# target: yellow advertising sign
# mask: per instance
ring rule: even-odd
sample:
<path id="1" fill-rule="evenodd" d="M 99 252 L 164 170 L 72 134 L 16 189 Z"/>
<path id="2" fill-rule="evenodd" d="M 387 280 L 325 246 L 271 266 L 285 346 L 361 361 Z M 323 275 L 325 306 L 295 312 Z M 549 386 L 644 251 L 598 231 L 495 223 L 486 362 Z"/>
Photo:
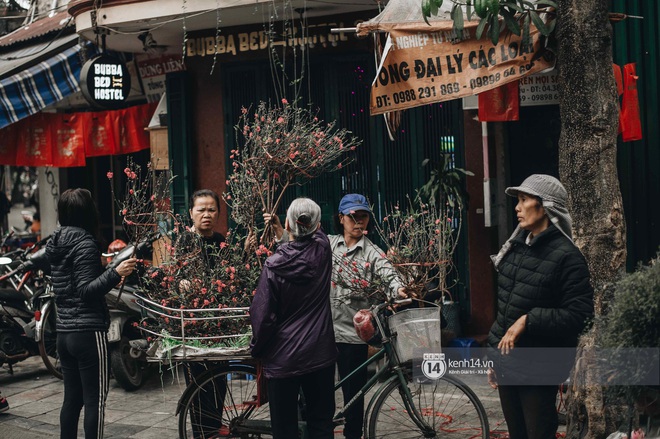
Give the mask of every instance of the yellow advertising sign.
<path id="1" fill-rule="evenodd" d="M 539 42 L 540 32 L 530 25 L 530 44 L 523 46 L 521 37 L 503 31 L 497 46 L 493 46 L 484 33 L 482 40 L 475 40 L 476 23 L 466 23 L 463 40 L 457 43 L 450 26 L 444 29 L 432 28 L 424 24 L 399 25 L 392 29 L 385 48 L 382 64 L 372 85 L 370 108 L 372 115 L 465 97 L 493 89 L 531 74 L 540 72 L 553 66 L 554 58 L 550 52 L 539 57 L 534 55 L 543 50 Z"/>

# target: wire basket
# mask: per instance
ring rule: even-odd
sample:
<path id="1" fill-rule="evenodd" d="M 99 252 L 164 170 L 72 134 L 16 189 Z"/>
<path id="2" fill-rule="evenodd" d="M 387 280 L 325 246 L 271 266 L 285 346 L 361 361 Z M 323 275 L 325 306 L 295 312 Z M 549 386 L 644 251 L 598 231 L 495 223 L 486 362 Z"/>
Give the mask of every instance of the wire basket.
<path id="1" fill-rule="evenodd" d="M 426 308 L 419 308 L 409 309 L 396 313 L 388 318 L 389 327 L 394 338 L 393 345 L 398 355 L 399 361 L 404 362 L 422 356 L 423 353 L 441 353 L 441 318 L 440 307 L 428 307 Z"/>
<path id="2" fill-rule="evenodd" d="M 168 307 L 136 294 L 138 305 L 145 310 L 149 318 L 144 320 L 139 329 L 156 337 L 156 341 L 147 352 L 149 356 L 156 360 L 180 360 L 193 361 L 250 358 L 249 340 L 251 335 L 248 307 L 223 308 L 181 309 Z M 218 328 L 203 335 L 192 334 L 192 328 L 201 324 L 214 325 Z M 222 322 L 234 323 L 229 325 L 235 329 L 244 329 L 236 333 L 228 333 L 222 329 Z M 166 332 L 162 329 L 163 325 L 169 328 Z"/>

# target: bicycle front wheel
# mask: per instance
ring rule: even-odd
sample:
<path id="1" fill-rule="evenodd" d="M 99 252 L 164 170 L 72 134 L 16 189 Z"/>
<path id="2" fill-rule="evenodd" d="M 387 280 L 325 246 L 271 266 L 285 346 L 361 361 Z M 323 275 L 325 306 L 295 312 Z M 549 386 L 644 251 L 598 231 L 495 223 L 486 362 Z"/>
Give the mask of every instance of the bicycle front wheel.
<path id="1" fill-rule="evenodd" d="M 54 303 L 47 307 L 41 317 L 44 320 L 40 330 L 40 338 L 38 344 L 40 355 L 48 371 L 54 376 L 59 379 L 63 379 L 59 358 L 56 347 L 57 342 L 56 325 L 56 314 L 54 304 Z"/>
<path id="2" fill-rule="evenodd" d="M 412 382 L 409 375 L 407 386 L 413 398 L 405 403 L 406 394 L 399 380 L 391 381 L 375 403 L 369 419 L 369 439 L 395 438 L 399 439 L 412 438 L 438 438 L 461 439 L 476 438 L 489 439 L 489 431 L 487 415 L 483 406 L 473 391 L 462 382 L 452 377 L 446 376 L 438 380 L 421 383 Z M 430 428 L 424 432 L 415 422 L 411 410 L 413 405 L 421 416 L 421 420 Z"/>
<path id="3" fill-rule="evenodd" d="M 211 370 L 203 374 L 190 383 L 179 401 L 179 439 L 206 438 L 222 438 L 226 437 L 255 438 L 261 437 L 258 431 L 251 432 L 243 426 L 245 420 L 264 420 L 269 418 L 269 410 L 267 406 L 256 407 L 257 389 L 256 369 L 252 366 L 241 364 L 228 364 Z"/>

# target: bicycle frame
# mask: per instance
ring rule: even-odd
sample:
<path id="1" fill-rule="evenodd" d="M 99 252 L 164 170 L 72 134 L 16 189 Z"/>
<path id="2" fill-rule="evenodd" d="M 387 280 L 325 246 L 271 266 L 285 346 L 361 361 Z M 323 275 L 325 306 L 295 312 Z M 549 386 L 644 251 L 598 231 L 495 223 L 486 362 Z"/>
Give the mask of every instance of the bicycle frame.
<path id="1" fill-rule="evenodd" d="M 383 337 L 382 343 L 383 347 L 375 354 L 334 385 L 334 391 L 339 390 L 343 384 L 357 373 L 367 368 L 372 364 L 386 357 L 387 361 L 384 367 L 377 371 L 357 393 L 354 397 L 339 410 L 333 418 L 334 426 L 342 425 L 344 421 L 344 415 L 358 400 L 366 395 L 376 384 L 380 380 L 385 377 L 382 384 L 371 398 L 366 413 L 369 414 L 373 403 L 390 382 L 397 380 L 402 384 L 401 388 L 405 390 L 403 400 L 409 415 L 415 424 L 424 432 L 433 432 L 432 428 L 424 422 L 423 418 L 416 406 L 412 403 L 413 397 L 407 385 L 405 374 L 405 367 L 401 365 L 391 343 L 389 331 L 385 331 L 384 327 L 377 314 L 381 307 L 377 307 L 372 312 Z M 237 430 L 244 433 L 259 433 L 266 434 L 263 421 L 254 421 L 247 418 Z"/>
<path id="2" fill-rule="evenodd" d="M 367 382 L 357 393 L 352 399 L 337 412 L 333 418 L 334 426 L 343 424 L 343 419 L 345 412 L 353 406 L 357 400 L 365 396 L 368 391 L 384 376 L 387 376 L 380 387 L 371 398 L 367 407 L 366 414 L 370 413 L 372 404 L 386 387 L 390 382 L 398 379 L 405 391 L 403 399 L 406 408 L 413 422 L 423 431 L 432 431 L 432 428 L 425 423 L 417 408 L 412 402 L 413 397 L 408 387 L 404 373 L 404 369 L 401 365 L 391 343 L 391 336 L 389 330 L 386 331 L 382 323 L 378 314 L 380 310 L 380 306 L 372 310 L 372 314 L 383 337 L 382 343 L 383 347 L 374 355 L 350 373 L 336 384 L 334 388 L 336 392 L 349 379 L 358 372 L 363 370 L 373 363 L 387 356 L 387 364 L 382 368 L 372 377 Z"/>

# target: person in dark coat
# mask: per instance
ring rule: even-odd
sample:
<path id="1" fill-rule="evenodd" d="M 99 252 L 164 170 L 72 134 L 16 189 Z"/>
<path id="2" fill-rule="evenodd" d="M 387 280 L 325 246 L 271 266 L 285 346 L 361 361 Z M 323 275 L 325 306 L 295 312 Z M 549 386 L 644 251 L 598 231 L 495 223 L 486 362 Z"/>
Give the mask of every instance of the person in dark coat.
<path id="1" fill-rule="evenodd" d="M 64 400 L 60 415 L 61 439 L 76 439 L 81 408 L 85 406 L 84 429 L 86 439 L 103 438 L 104 413 L 109 383 L 109 373 L 107 335 L 110 319 L 105 299 L 105 295 L 126 276 L 133 272 L 137 260 L 133 258 L 124 261 L 115 268 L 103 269 L 99 245 L 95 238 L 98 227 L 98 214 L 90 192 L 85 189 L 68 189 L 61 194 L 57 207 L 60 226 L 53 234 L 46 247 L 46 255 L 50 263 L 57 310 L 57 348 L 64 380 Z"/>
<path id="2" fill-rule="evenodd" d="M 503 411 L 511 439 L 554 439 L 559 424 L 555 404 L 558 385 L 567 378 L 574 361 L 574 347 L 587 322 L 593 315 L 593 290 L 589 280 L 590 276 L 585 259 L 573 242 L 571 228 L 572 220 L 566 208 L 567 192 L 558 179 L 548 175 L 535 174 L 527 178 L 520 186 L 506 188 L 506 194 L 517 198 L 516 213 L 519 224 L 512 235 L 493 260 L 498 273 L 498 290 L 497 317 L 488 335 L 488 344 L 497 351 L 493 357 L 495 368 L 488 373 L 491 387 L 498 388 Z"/>
<path id="3" fill-rule="evenodd" d="M 218 194 L 214 191 L 209 189 L 201 189 L 194 192 L 191 197 L 189 214 L 193 224 L 190 231 L 184 231 L 177 240 L 175 245 L 176 257 L 179 262 L 187 262 L 187 270 L 192 277 L 195 273 L 206 272 L 216 266 L 218 253 L 226 238 L 214 229 L 218 226 L 220 211 L 220 202 Z M 222 417 L 217 415 L 218 401 L 224 401 L 226 394 L 227 384 L 225 379 L 216 378 L 205 385 L 200 397 L 194 402 L 190 411 L 193 438 L 198 439 L 214 437 L 219 433 L 223 433 L 228 426 L 222 424 Z M 206 372 L 218 366 L 218 362 L 203 361 L 205 362 L 185 362 L 185 379 L 187 385 L 195 381 Z M 179 287 L 182 294 L 188 294 L 193 290 L 193 285 L 189 279 L 181 279 Z"/>
<path id="4" fill-rule="evenodd" d="M 329 296 L 332 271 L 332 253 L 328 237 L 320 228 L 321 209 L 314 201 L 301 197 L 292 202 L 287 212 L 285 227 L 289 233 L 290 241 L 279 246 L 275 254 L 268 258 L 261 274 L 250 312 L 253 334 L 251 344 L 252 356 L 263 361 L 264 374 L 268 380 L 267 385 L 271 419 L 274 439 L 290 439 L 298 437 L 298 395 L 301 388 L 306 400 L 308 436 L 318 439 L 333 439 L 334 389 L 334 373 L 337 354 Z"/>

